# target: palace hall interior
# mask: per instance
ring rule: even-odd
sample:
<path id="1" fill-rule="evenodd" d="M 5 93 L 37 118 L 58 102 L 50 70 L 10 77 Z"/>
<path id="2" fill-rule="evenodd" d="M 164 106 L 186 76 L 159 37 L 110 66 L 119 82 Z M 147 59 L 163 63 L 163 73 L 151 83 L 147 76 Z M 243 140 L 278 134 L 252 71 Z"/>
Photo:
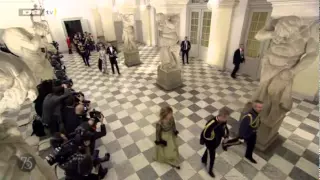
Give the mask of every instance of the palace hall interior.
<path id="1" fill-rule="evenodd" d="M 319 61 L 319 0 L 18 0 L 0 0 L 0 180 L 218 180 L 314 180 L 319 178 Z"/>

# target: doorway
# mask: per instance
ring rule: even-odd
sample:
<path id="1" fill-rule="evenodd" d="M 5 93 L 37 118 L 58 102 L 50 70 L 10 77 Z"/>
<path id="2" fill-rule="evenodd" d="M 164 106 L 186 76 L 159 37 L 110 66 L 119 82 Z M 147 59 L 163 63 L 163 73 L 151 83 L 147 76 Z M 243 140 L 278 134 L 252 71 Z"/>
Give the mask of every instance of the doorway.
<path id="1" fill-rule="evenodd" d="M 254 79 L 258 80 L 260 78 L 261 66 L 261 59 L 265 50 L 267 49 L 269 45 L 269 41 L 261 42 L 255 39 L 255 36 L 257 32 L 265 26 L 266 22 L 270 15 L 270 13 L 268 10 L 264 11 L 259 9 L 251 9 L 249 16 L 248 23 L 249 27 L 248 28 L 245 35 L 245 45 L 244 43 L 245 49 L 245 55 L 246 63 L 243 64 L 240 70 L 240 73 L 243 73 L 248 75 Z"/>
<path id="2" fill-rule="evenodd" d="M 75 33 L 76 34 L 78 32 L 83 33 L 82 24 L 81 26 L 81 21 L 79 20 L 70 20 L 68 21 L 64 21 L 65 28 L 68 36 L 69 36 L 72 41 L 73 38 Z"/>
<path id="3" fill-rule="evenodd" d="M 191 48 L 190 52 L 190 56 L 193 57 L 198 57 L 203 60 L 206 59 L 208 49 L 210 33 L 211 19 L 212 13 L 210 10 L 198 9 L 191 9 L 190 12 L 190 18 L 189 18 L 191 22 L 190 24 L 189 35 L 192 48 Z"/>

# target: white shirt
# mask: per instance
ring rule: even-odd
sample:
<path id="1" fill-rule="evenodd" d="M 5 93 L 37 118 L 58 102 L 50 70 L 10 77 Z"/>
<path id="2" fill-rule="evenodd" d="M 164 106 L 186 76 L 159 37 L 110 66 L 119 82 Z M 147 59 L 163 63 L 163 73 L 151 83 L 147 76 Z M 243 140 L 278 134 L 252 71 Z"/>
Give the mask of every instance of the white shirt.
<path id="1" fill-rule="evenodd" d="M 110 52 L 113 53 L 113 48 L 114 47 L 110 46 Z"/>
<path id="2" fill-rule="evenodd" d="M 185 42 L 185 50 L 188 50 L 188 44 L 186 39 Z"/>

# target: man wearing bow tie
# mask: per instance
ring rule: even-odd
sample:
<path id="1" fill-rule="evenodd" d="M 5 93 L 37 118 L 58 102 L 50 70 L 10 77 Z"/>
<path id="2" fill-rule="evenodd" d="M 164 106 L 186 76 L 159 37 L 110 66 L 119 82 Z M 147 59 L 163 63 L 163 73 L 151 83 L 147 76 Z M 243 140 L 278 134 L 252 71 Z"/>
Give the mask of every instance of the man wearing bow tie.
<path id="1" fill-rule="evenodd" d="M 181 43 L 180 47 L 181 45 L 182 60 L 183 64 L 185 64 L 185 57 L 186 55 L 186 60 L 187 64 L 189 64 L 188 59 L 189 55 L 189 51 L 191 48 L 191 44 L 187 37 L 185 37 L 185 40 L 181 42 Z"/>
<path id="2" fill-rule="evenodd" d="M 115 74 L 114 67 L 115 66 L 119 75 L 120 75 L 120 73 L 117 61 L 117 49 L 109 43 L 108 44 L 107 53 L 109 56 L 109 58 L 113 74 Z"/>

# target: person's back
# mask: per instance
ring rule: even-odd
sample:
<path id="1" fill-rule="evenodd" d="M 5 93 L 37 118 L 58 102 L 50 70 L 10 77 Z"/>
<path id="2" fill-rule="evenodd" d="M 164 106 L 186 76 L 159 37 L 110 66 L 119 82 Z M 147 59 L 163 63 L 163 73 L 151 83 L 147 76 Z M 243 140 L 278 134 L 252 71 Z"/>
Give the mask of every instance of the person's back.
<path id="1" fill-rule="evenodd" d="M 51 93 L 47 95 L 44 99 L 42 107 L 42 119 L 43 123 L 48 124 L 51 122 L 52 110 L 53 103 L 52 105 L 51 100 L 51 99 L 53 95 L 52 93 Z"/>
<path id="2" fill-rule="evenodd" d="M 67 91 L 65 94 L 65 89 L 66 88 L 59 86 L 53 88 L 53 93 L 47 95 L 44 100 L 43 105 L 43 112 L 42 116 L 43 116 L 42 122 L 49 126 L 51 133 L 53 133 L 59 131 L 59 124 L 61 121 L 61 101 L 65 98 L 69 96 L 71 94 Z"/>
<path id="3" fill-rule="evenodd" d="M 81 123 L 81 122 L 77 115 L 76 116 L 76 112 L 74 104 L 74 97 L 71 95 L 66 99 L 65 104 L 66 105 L 63 109 L 62 114 L 62 120 L 64 124 L 64 129 L 65 127 L 66 134 L 70 134 L 70 133 L 74 132 L 74 131 Z"/>

